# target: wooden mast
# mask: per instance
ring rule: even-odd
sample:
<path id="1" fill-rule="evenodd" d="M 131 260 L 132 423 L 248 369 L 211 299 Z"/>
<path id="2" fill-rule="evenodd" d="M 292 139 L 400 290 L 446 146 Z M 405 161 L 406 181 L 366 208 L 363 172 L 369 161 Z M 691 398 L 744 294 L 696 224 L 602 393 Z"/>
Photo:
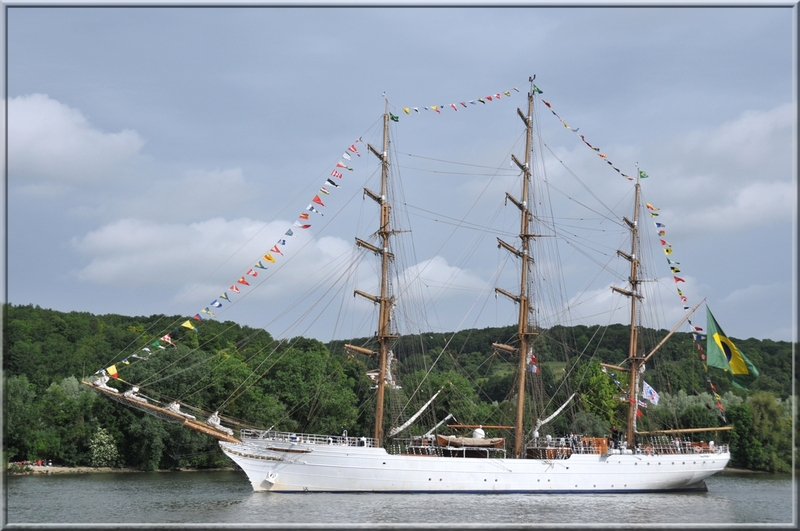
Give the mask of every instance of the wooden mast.
<path id="1" fill-rule="evenodd" d="M 372 146 L 368 147 L 381 161 L 381 185 L 380 200 L 381 210 L 379 234 L 382 243 L 379 314 L 377 338 L 379 345 L 379 376 L 377 384 L 376 410 L 375 419 L 374 437 L 379 447 L 383 442 L 383 416 L 387 357 L 388 349 L 391 302 L 389 298 L 389 263 L 390 259 L 389 246 L 389 239 L 391 234 L 390 223 L 390 205 L 387 199 L 387 184 L 389 168 L 388 153 L 388 143 L 389 121 L 388 100 L 385 100 L 385 111 L 383 117 L 383 128 L 382 149 L 380 155 Z"/>
<path id="2" fill-rule="evenodd" d="M 354 293 L 368 299 L 379 305 L 378 325 L 376 336 L 378 347 L 377 353 L 362 347 L 346 344 L 345 350 L 362 354 L 377 356 L 379 364 L 379 372 L 377 383 L 374 436 L 377 446 L 383 445 L 383 423 L 385 390 L 389 342 L 398 336 L 390 332 L 392 297 L 390 293 L 389 274 L 389 265 L 394 256 L 389 251 L 389 241 L 392 231 L 390 224 L 390 205 L 387 198 L 389 166 L 388 154 L 389 134 L 389 119 L 388 100 L 385 100 L 385 111 L 383 117 L 383 135 L 381 151 L 367 143 L 368 150 L 381 160 L 381 186 L 379 195 L 365 187 L 364 194 L 378 203 L 381 209 L 379 229 L 376 233 L 380 239 L 381 247 L 374 246 L 356 237 L 356 244 L 373 252 L 381 258 L 380 295 L 372 295 L 356 289 Z"/>
<path id="3" fill-rule="evenodd" d="M 631 232 L 631 251 L 629 255 L 619 249 L 618 254 L 630 262 L 629 290 L 622 289 L 612 286 L 612 290 L 616 291 L 628 297 L 631 301 L 630 322 L 630 332 L 629 351 L 627 360 L 630 366 L 628 400 L 629 398 L 627 421 L 627 444 L 632 448 L 635 443 L 637 399 L 637 387 L 640 370 L 644 358 L 638 354 L 638 346 L 637 301 L 643 299 L 639 289 L 641 282 L 638 277 L 638 270 L 639 262 L 637 253 L 640 189 L 640 184 L 638 172 L 635 187 L 635 195 L 633 221 L 623 217 Z"/>
<path id="4" fill-rule="evenodd" d="M 515 424 L 515 441 L 514 454 L 517 459 L 523 457 L 525 388 L 525 382 L 532 332 L 530 328 L 529 319 L 530 308 L 528 288 L 528 269 L 533 260 L 530 254 L 530 240 L 535 236 L 530 230 L 532 216 L 528 206 L 529 202 L 531 174 L 531 164 L 534 84 L 535 75 L 529 79 L 531 87 L 528 93 L 528 103 L 527 114 L 517 109 L 518 114 L 526 126 L 526 140 L 524 162 L 520 162 L 512 153 L 511 159 L 522 171 L 522 196 L 520 201 L 506 193 L 507 197 L 520 209 L 520 231 L 521 249 L 518 249 L 498 238 L 499 245 L 522 259 L 519 295 L 514 295 L 500 288 L 495 288 L 496 292 L 505 295 L 518 303 L 519 309 L 517 337 L 519 346 L 515 349 L 507 345 L 493 344 L 495 348 L 512 352 L 516 350 L 518 357 L 517 404 Z"/>

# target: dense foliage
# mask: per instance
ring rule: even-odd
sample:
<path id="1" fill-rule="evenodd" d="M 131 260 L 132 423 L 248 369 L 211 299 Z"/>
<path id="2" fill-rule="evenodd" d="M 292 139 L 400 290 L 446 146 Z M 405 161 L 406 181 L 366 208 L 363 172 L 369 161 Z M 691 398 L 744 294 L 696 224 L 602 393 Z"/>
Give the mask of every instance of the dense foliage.
<path id="1" fill-rule="evenodd" d="M 305 337 L 277 342 L 267 332 L 227 322 L 205 321 L 200 332 L 178 326 L 185 318 L 169 316 L 132 317 L 46 310 L 38 307 L 5 305 L 3 325 L 4 459 L 11 461 L 50 459 L 56 464 L 130 466 L 145 469 L 231 465 L 214 440 L 105 399 L 80 382 L 115 361 L 125 382 L 143 382 L 143 389 L 163 401 L 179 399 L 187 411 L 212 412 L 219 409 L 227 425 L 317 433 L 371 435 L 373 420 L 373 384 L 365 373 L 376 366 L 370 358 L 344 353 L 342 341 L 327 345 Z M 641 430 L 733 424 L 734 430 L 716 435 L 718 442 L 730 442 L 733 454 L 731 466 L 770 471 L 787 471 L 792 464 L 792 347 L 791 343 L 751 339 L 734 341 L 762 372 L 749 391 L 732 388 L 722 370 L 704 368 L 689 334 L 677 334 L 647 367 L 645 379 L 660 391 L 662 401 L 647 408 L 638 423 Z M 492 342 L 513 342 L 514 327 L 403 337 L 393 348 L 396 359 L 395 372 L 404 388 L 388 393 L 387 415 L 407 416 L 439 389 L 442 393 L 431 408 L 434 420 L 451 414 L 461 422 L 502 425 L 512 423 L 517 363 L 511 354 L 491 349 Z M 534 344 L 540 371 L 528 377 L 526 423 L 545 417 L 575 392 L 575 401 L 542 433 L 577 433 L 600 436 L 608 434 L 612 425 L 623 425 L 628 405 L 620 398 L 628 377 L 600 365 L 623 365 L 628 346 L 628 327 L 615 325 L 605 328 L 579 326 L 542 331 Z M 175 345 L 158 350 L 145 361 L 132 358 L 130 365 L 120 365 L 120 357 L 136 351 L 142 342 L 157 336 L 169 329 Z M 420 434 L 432 425 L 409 428 L 408 433 Z M 722 412 L 713 396 L 713 388 L 721 397 Z M 648 331 L 656 340 L 667 331 Z M 361 338 L 356 344 L 369 344 L 369 338 Z M 110 383 L 127 390 L 118 380 Z"/>

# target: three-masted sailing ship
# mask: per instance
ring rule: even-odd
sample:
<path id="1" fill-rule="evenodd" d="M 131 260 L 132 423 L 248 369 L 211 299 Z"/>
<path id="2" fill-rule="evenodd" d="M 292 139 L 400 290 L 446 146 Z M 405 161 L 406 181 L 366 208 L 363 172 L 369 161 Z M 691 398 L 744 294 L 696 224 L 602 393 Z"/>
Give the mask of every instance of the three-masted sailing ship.
<path id="1" fill-rule="evenodd" d="M 375 303 L 379 311 L 373 349 L 351 344 L 345 345 L 347 352 L 376 358 L 375 389 L 375 426 L 371 437 L 284 432 L 268 429 L 242 429 L 237 433 L 222 425 L 216 412 L 203 421 L 181 410 L 177 402 L 164 406 L 139 396 L 135 387 L 123 393 L 108 384 L 107 376 L 87 383 L 111 399 L 218 439 L 221 450 L 243 470 L 255 491 L 292 492 L 423 492 L 518 493 L 524 492 L 599 493 L 705 490 L 704 479 L 724 469 L 731 457 L 726 444 L 701 444 L 678 440 L 668 430 L 659 433 L 636 431 L 636 410 L 644 365 L 656 351 L 641 353 L 638 339 L 637 307 L 642 301 L 639 272 L 640 184 L 636 180 L 632 218 L 622 219 L 630 232 L 631 249 L 617 251 L 631 265 L 628 286 L 612 288 L 630 300 L 630 338 L 626 369 L 629 375 L 627 431 L 619 437 L 540 436 L 539 430 L 566 407 L 566 403 L 550 415 L 525 428 L 525 380 L 539 327 L 530 321 L 533 314 L 530 275 L 535 266 L 533 243 L 539 237 L 532 225 L 532 167 L 535 86 L 531 78 L 526 111 L 516 109 L 525 130 L 525 152 L 523 158 L 511 157 L 520 172 L 520 195 L 505 197 L 519 209 L 518 247 L 498 238 L 498 245 L 520 261 L 518 290 L 514 293 L 498 287 L 494 291 L 514 301 L 519 306 L 515 340 L 491 345 L 494 349 L 517 357 L 515 425 L 509 426 L 454 424 L 448 427 L 472 430 L 471 437 L 435 434 L 436 426 L 425 435 L 412 437 L 399 446 L 386 444 L 403 426 L 384 434 L 384 407 L 387 388 L 394 385 L 391 370 L 392 345 L 398 340 L 392 317 L 394 299 L 389 278 L 393 258 L 391 241 L 396 233 L 392 221 L 388 181 L 390 173 L 389 142 L 390 113 L 387 100 L 383 118 L 382 146 L 367 148 L 381 163 L 380 191 L 363 190 L 380 208 L 377 246 L 356 237 L 356 245 L 375 254 L 380 261 L 378 293 L 370 294 L 356 289 L 356 294 Z M 508 449 L 505 437 L 486 437 L 485 429 L 510 428 L 514 446 Z"/>

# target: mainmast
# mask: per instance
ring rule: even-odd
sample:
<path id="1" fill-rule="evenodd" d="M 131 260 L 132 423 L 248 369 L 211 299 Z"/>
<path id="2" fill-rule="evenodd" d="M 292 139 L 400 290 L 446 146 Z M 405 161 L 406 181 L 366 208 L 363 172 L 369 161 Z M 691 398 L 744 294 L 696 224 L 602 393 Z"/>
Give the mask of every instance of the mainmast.
<path id="1" fill-rule="evenodd" d="M 525 398 L 525 383 L 527 366 L 530 354 L 533 332 L 529 323 L 530 305 L 528 282 L 528 270 L 533 261 L 530 251 L 530 240 L 536 236 L 531 233 L 532 214 L 529 209 L 530 184 L 532 175 L 531 166 L 534 84 L 535 76 L 529 78 L 531 88 L 527 95 L 528 99 L 527 114 L 517 109 L 518 114 L 526 126 L 526 141 L 524 162 L 520 162 L 512 153 L 511 159 L 522 170 L 522 196 L 520 201 L 507 193 L 506 197 L 520 209 L 520 231 L 521 249 L 517 249 L 513 246 L 498 238 L 498 247 L 502 247 L 522 259 L 519 295 L 515 295 L 496 286 L 495 290 L 517 302 L 519 306 L 518 327 L 517 334 L 518 344 L 517 348 L 502 344 L 492 344 L 497 349 L 518 353 L 517 406 L 515 424 L 515 442 L 514 455 L 518 458 L 523 457 L 524 428 L 523 421 Z"/>
<path id="2" fill-rule="evenodd" d="M 645 359 L 639 355 L 637 349 L 638 339 L 637 304 L 643 297 L 640 293 L 640 286 L 641 282 L 638 277 L 639 261 L 637 257 L 638 228 L 640 191 L 640 183 L 637 171 L 637 178 L 635 186 L 635 193 L 633 222 L 626 217 L 622 218 L 628 226 L 631 233 L 631 250 L 630 254 L 617 250 L 618 255 L 630 261 L 629 291 L 612 285 L 612 289 L 628 297 L 631 301 L 630 324 L 630 336 L 628 358 L 630 379 L 629 386 L 629 395 L 627 431 L 627 440 L 630 447 L 634 446 L 636 427 L 636 413 L 637 407 L 639 370 Z"/>
<path id="3" fill-rule="evenodd" d="M 398 336 L 390 333 L 391 309 L 394 298 L 390 295 L 389 272 L 389 265 L 394 256 L 389 251 L 389 242 L 392 231 L 390 224 L 390 206 L 387 196 L 387 187 L 389 171 L 388 149 L 389 137 L 389 119 L 388 100 L 385 100 L 385 111 L 383 117 L 383 134 L 382 147 L 380 151 L 368 143 L 367 148 L 381 160 L 381 182 L 380 195 L 364 187 L 364 195 L 368 196 L 378 203 L 381 209 L 379 229 L 376 233 L 382 243 L 380 248 L 356 238 L 356 244 L 373 252 L 381 258 L 380 295 L 373 295 L 355 289 L 356 294 L 368 299 L 379 305 L 378 326 L 376 336 L 378 347 L 377 352 L 361 347 L 350 345 L 345 345 L 346 350 L 377 357 L 379 362 L 379 374 L 377 384 L 374 437 L 378 446 L 383 444 L 383 416 L 389 342 Z"/>

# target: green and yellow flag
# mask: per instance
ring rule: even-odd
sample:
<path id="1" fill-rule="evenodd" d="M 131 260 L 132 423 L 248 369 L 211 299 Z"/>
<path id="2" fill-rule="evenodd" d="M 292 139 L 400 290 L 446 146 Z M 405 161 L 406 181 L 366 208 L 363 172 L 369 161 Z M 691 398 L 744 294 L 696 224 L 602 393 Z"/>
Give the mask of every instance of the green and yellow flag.
<path id="1" fill-rule="evenodd" d="M 707 365 L 722 369 L 730 374 L 733 386 L 743 389 L 748 389 L 748 385 L 754 381 L 759 375 L 757 368 L 744 355 L 724 333 L 707 307 Z"/>

